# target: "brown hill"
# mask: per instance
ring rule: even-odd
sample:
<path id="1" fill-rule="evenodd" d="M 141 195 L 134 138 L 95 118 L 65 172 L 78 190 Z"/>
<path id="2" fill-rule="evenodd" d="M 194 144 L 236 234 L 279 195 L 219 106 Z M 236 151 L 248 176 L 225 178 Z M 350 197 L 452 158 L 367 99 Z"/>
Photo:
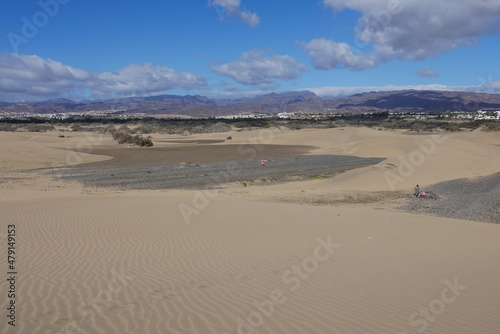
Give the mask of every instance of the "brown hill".
<path id="1" fill-rule="evenodd" d="M 377 112 L 388 110 L 398 112 L 424 112 L 437 113 L 453 111 L 461 111 L 474 112 L 481 109 L 500 109 L 500 94 L 493 94 L 466 92 L 446 91 L 429 91 L 404 90 L 400 91 L 373 92 L 358 94 L 348 97 L 331 99 L 323 101 L 323 108 L 339 112 Z"/>
<path id="2" fill-rule="evenodd" d="M 250 98 L 230 100 L 217 100 L 197 95 L 192 96 L 164 95 L 148 97 L 134 97 L 92 102 L 79 102 L 63 99 L 31 103 L 0 103 L 0 113 L 19 114 L 23 113 L 40 114 L 78 112 L 104 112 L 120 114 L 138 114 L 183 115 L 195 117 L 204 117 L 221 115 L 248 114 L 276 114 L 282 112 L 302 112 L 355 113 L 388 111 L 399 112 L 420 112 L 437 113 L 455 111 L 500 110 L 500 94 L 493 94 L 447 91 L 429 91 L 404 90 L 400 91 L 367 92 L 346 97 L 327 99 L 322 99 L 310 91 L 298 91 L 260 95 Z"/>

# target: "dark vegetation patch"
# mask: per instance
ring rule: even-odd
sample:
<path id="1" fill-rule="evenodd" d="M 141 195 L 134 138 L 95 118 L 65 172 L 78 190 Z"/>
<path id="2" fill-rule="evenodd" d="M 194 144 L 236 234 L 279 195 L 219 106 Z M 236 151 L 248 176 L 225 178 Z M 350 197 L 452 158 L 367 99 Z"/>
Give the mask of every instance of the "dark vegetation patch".
<path id="1" fill-rule="evenodd" d="M 485 131 L 500 131 L 500 122 L 492 120 L 448 120 L 445 115 L 434 115 L 433 118 L 425 119 L 425 115 L 411 115 L 405 118 L 392 115 L 386 112 L 361 114 L 322 115 L 320 119 L 315 119 L 311 116 L 298 119 L 283 119 L 277 118 L 255 119 L 242 118 L 230 119 L 221 119 L 212 117 L 192 119 L 180 118 L 161 119 L 152 117 L 123 119 L 111 118 L 81 117 L 70 117 L 66 119 L 43 119 L 39 118 L 19 119 L 0 119 L 0 131 L 30 131 L 37 132 L 54 130 L 54 126 L 65 126 L 67 130 L 76 132 L 83 131 L 95 132 L 103 134 L 111 134 L 117 130 L 129 135 L 147 135 L 152 133 L 186 135 L 190 134 L 224 132 L 234 130 L 239 131 L 252 130 L 264 128 L 276 128 L 297 130 L 311 128 L 332 128 L 350 126 L 363 126 L 375 128 L 381 130 L 407 130 L 411 133 L 420 133 L 469 131 L 481 128 Z"/>

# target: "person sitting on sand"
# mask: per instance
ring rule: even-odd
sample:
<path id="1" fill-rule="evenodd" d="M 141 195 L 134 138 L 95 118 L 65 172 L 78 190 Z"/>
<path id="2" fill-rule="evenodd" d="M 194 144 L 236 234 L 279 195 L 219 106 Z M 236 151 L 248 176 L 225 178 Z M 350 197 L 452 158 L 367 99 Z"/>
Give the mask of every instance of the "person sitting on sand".
<path id="1" fill-rule="evenodd" d="M 417 197 L 419 196 L 420 192 L 420 188 L 418 184 L 414 187 L 414 196 Z"/>

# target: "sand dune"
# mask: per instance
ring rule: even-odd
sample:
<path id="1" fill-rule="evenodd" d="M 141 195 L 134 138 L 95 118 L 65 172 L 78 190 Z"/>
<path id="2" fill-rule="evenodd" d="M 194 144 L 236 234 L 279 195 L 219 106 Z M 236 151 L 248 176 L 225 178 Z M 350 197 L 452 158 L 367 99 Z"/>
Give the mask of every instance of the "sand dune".
<path id="1" fill-rule="evenodd" d="M 345 129 L 341 128 L 330 130 L 309 130 L 303 131 L 292 141 L 293 133 L 277 135 L 273 143 L 295 142 L 320 147 L 309 154 L 346 154 L 364 157 L 384 157 L 388 159 L 374 167 L 368 167 L 347 172 L 323 183 L 325 188 L 338 190 L 377 191 L 411 190 L 415 184 L 426 185 L 454 179 L 490 175 L 500 170 L 500 135 L 493 133 L 485 133 L 480 130 L 464 133 L 451 133 L 432 135 L 407 135 L 396 132 L 378 131 L 366 128 Z"/>
<path id="2" fill-rule="evenodd" d="M 498 333 L 498 255 L 500 230 L 498 225 L 398 212 L 391 203 L 353 203 L 339 201 L 329 205 L 306 205 L 319 198 L 338 198 L 367 191 L 392 192 L 383 173 L 397 173 L 403 156 L 406 160 L 418 147 L 416 140 L 434 140 L 430 135 L 417 136 L 360 128 L 288 131 L 280 130 L 259 137 L 256 131 L 232 133 L 232 144 L 306 145 L 316 147 L 307 154 L 351 154 L 363 157 L 388 157 L 376 166 L 351 171 L 326 179 L 248 186 L 230 184 L 217 191 L 118 191 L 98 188 L 88 189 L 77 183 L 64 183 L 21 170 L 67 165 L 69 150 L 88 138 L 88 134 L 75 134 L 73 138 L 58 138 L 56 133 L 42 133 L 34 141 L 28 133 L 0 134 L 13 145 L 1 147 L 2 165 L 0 238 L 6 239 L 7 224 L 15 224 L 18 238 L 17 325 L 12 328 L 4 318 L 0 324 L 1 333 L 200 333 L 381 333 Z M 411 190 L 413 183 L 430 184 L 453 178 L 492 174 L 500 169 L 499 134 L 472 132 L 451 134 L 435 148 L 413 172 L 395 185 L 395 191 Z M 110 159 L 92 154 L 97 148 L 113 145 L 108 137 L 89 145 L 84 154 L 80 145 L 79 163 Z M 183 139 L 216 140 L 229 134 L 206 134 Z M 0 282 L 0 295 L 6 296 L 9 288 L 6 279 Z M 9 300 L 1 298 L 0 307 L 5 310 Z M 176 138 L 157 135 L 159 140 L 172 140 Z M 157 147 L 183 144 L 165 142 Z M 5 275 L 7 262 L 3 260 L 1 267 Z M 283 198 L 300 200 L 287 204 Z"/>
<path id="3" fill-rule="evenodd" d="M 99 196 L 93 198 L 33 200 L 28 207 L 20 200 L 1 210 L 8 217 L 14 217 L 23 247 L 18 290 L 21 294 L 18 333 L 57 333 L 77 327 L 85 333 L 235 333 L 253 330 L 257 333 L 386 333 L 414 332 L 424 325 L 410 326 L 409 317 L 421 307 L 436 306 L 436 321 L 426 321 L 431 333 L 497 333 L 496 295 L 500 292 L 496 284 L 496 252 L 500 235 L 498 226 L 359 208 L 355 210 L 343 207 L 315 207 L 225 199 L 213 200 L 204 212 L 186 225 L 177 207 L 186 200 L 162 196 Z M 468 288 L 457 292 L 457 298 L 439 310 L 442 290 L 447 287 L 443 280 L 453 281 Z M 319 239 L 335 243 L 332 254 L 323 248 L 314 259 Z M 274 293 L 282 303 L 269 303 Z M 453 293 L 448 291 L 445 298 L 453 299 Z M 4 322 L 2 332 L 9 330 Z M 303 268 L 295 274 L 294 267 Z"/>

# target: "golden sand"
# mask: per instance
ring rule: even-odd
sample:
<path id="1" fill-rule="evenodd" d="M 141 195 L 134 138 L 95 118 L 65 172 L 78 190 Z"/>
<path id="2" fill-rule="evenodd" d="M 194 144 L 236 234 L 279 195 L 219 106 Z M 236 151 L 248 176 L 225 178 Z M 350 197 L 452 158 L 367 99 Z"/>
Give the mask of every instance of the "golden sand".
<path id="1" fill-rule="evenodd" d="M 329 178 L 281 183 L 229 184 L 217 191 L 117 191 L 99 188 L 89 189 L 77 183 L 64 183 L 37 173 L 25 174 L 24 170 L 58 167 L 109 160 L 127 150 L 106 136 L 73 132 L 70 137 L 59 138 L 56 133 L 0 133 L 0 166 L 2 173 L 0 188 L 2 276 L 7 276 L 7 237 L 9 225 L 16 225 L 16 298 L 7 298 L 11 284 L 4 278 L 0 284 L 0 304 L 4 314 L 0 323 L 0 333 L 155 333 L 329 333 L 467 333 L 496 334 L 500 332 L 498 319 L 500 226 L 476 222 L 400 212 L 391 198 L 403 191 L 409 193 L 417 182 L 422 186 L 458 178 L 488 175 L 500 171 L 500 135 L 478 131 L 436 135 L 413 135 L 362 128 L 339 128 L 320 130 L 274 130 L 264 133 L 257 131 L 208 134 L 186 137 L 154 135 L 155 151 L 203 144 L 203 152 L 215 146 L 229 156 L 236 145 L 295 145 L 300 154 L 338 154 L 388 158 L 377 165 L 349 171 Z M 16 327 L 8 325 L 7 309 L 11 300 L 16 302 Z M 190 140 L 195 142 L 171 142 L 177 140 Z M 220 141 L 231 135 L 232 141 Z M 309 147 L 302 152 L 299 145 Z"/>

